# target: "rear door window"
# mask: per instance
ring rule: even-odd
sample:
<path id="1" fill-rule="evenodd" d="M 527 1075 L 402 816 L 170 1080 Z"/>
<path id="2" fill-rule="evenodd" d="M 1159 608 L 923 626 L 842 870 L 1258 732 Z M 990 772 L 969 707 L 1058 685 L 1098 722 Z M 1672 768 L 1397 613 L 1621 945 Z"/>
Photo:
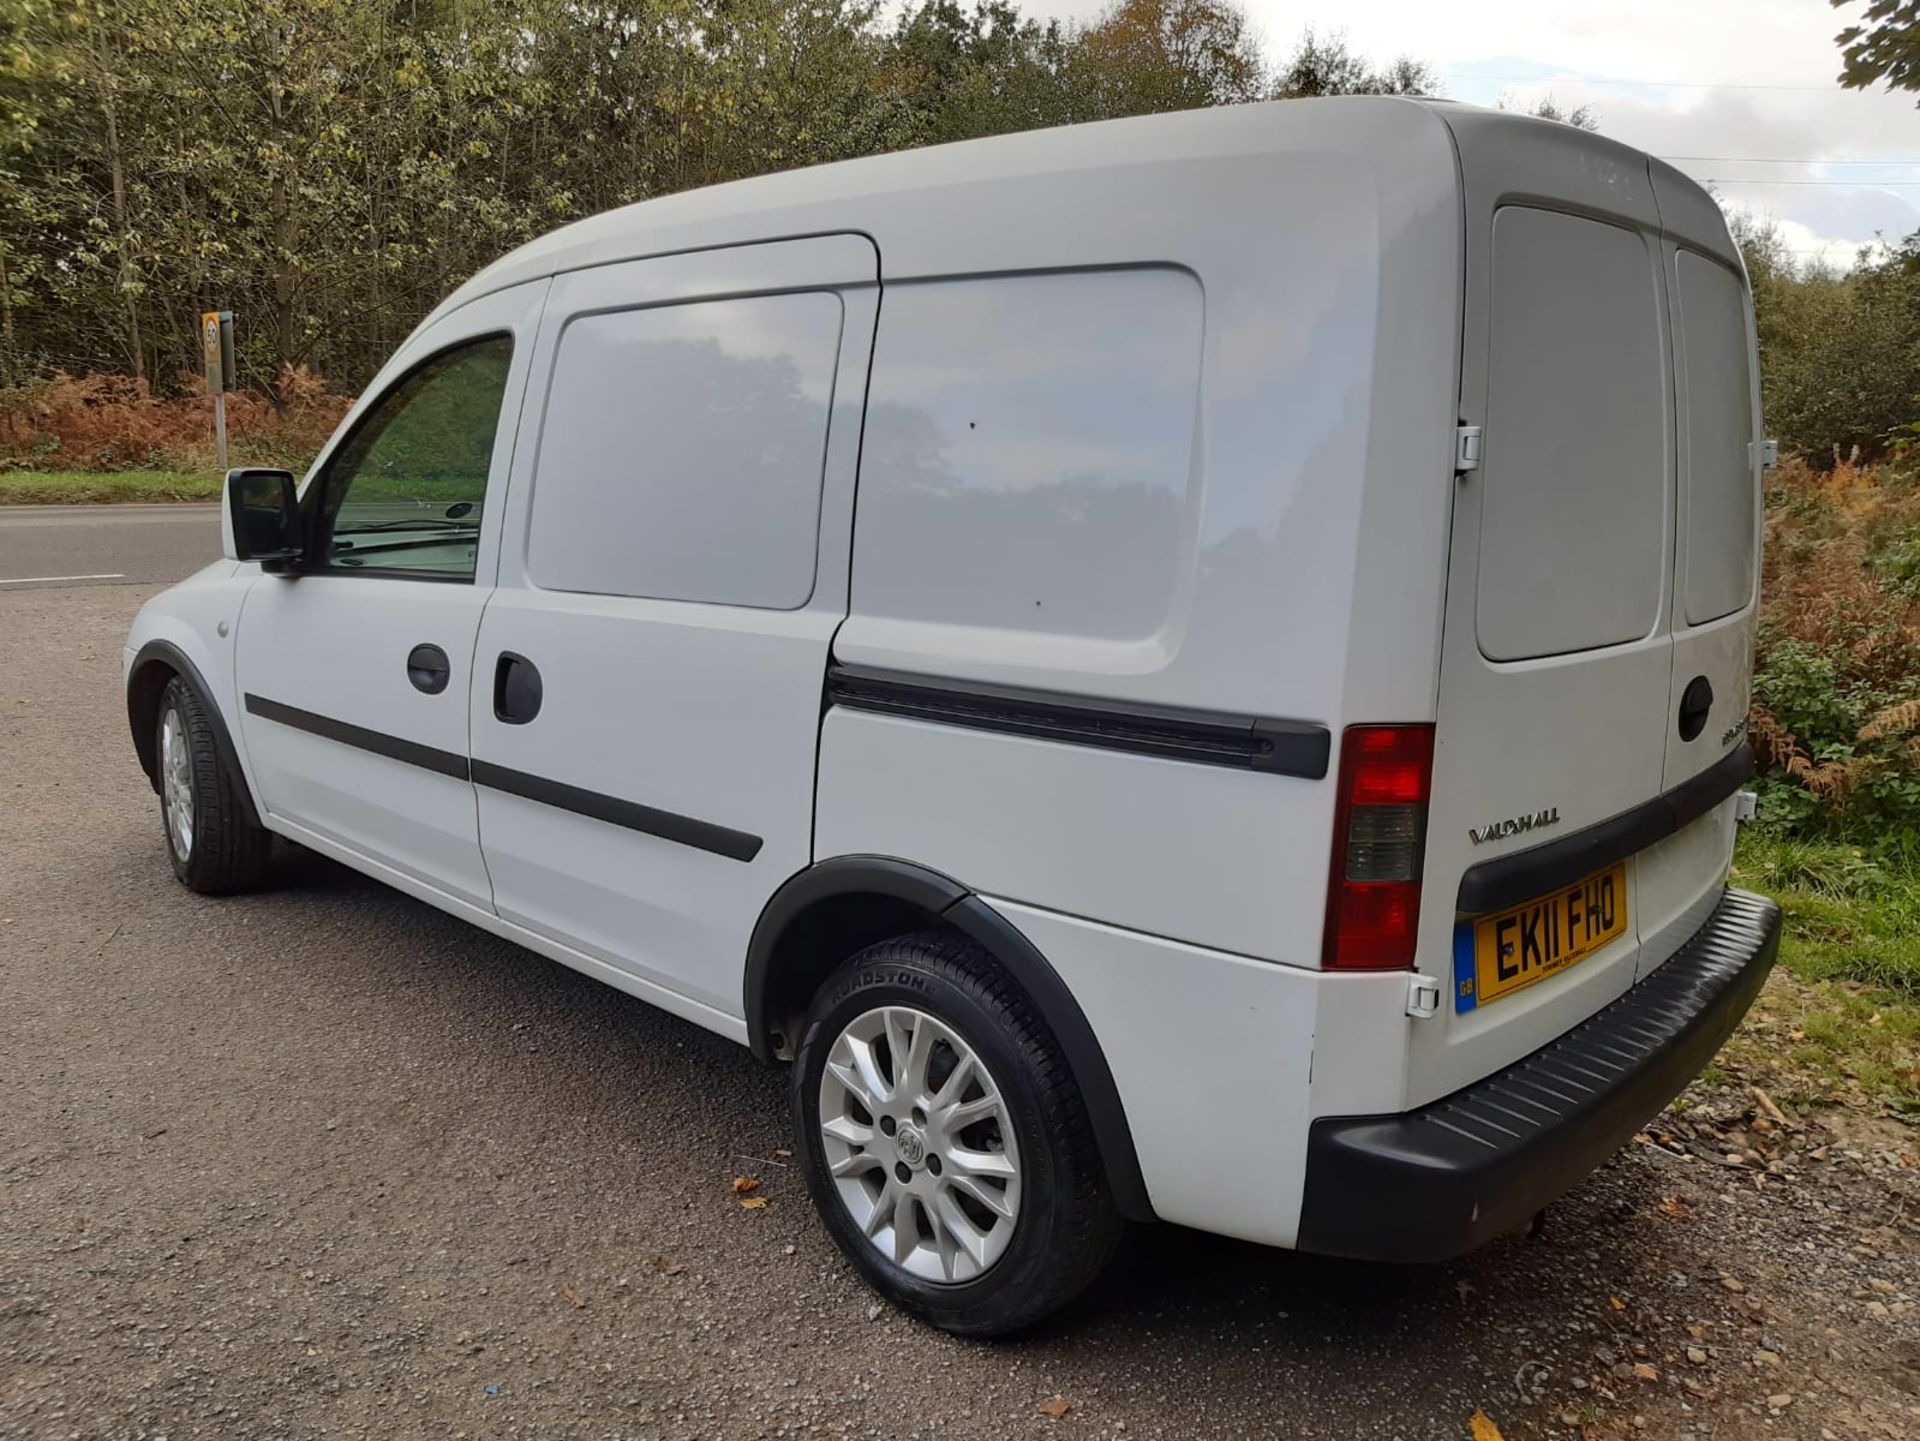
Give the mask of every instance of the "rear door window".
<path id="1" fill-rule="evenodd" d="M 1680 432 L 1685 524 L 1685 616 L 1690 625 L 1710 621 L 1744 608 L 1754 589 L 1756 491 L 1749 445 L 1754 436 L 1744 300 L 1741 283 L 1726 266 L 1683 250 L 1677 256 L 1678 297 L 1676 325 L 1686 400 Z"/>
<path id="2" fill-rule="evenodd" d="M 1475 482 L 1484 487 L 1477 611 L 1479 647 L 1492 660 L 1515 660 L 1589 650 L 1649 635 L 1659 614 L 1668 544 L 1668 391 L 1654 252 L 1638 231 L 1531 207 L 1508 206 L 1495 215 L 1488 400 L 1483 467 Z"/>

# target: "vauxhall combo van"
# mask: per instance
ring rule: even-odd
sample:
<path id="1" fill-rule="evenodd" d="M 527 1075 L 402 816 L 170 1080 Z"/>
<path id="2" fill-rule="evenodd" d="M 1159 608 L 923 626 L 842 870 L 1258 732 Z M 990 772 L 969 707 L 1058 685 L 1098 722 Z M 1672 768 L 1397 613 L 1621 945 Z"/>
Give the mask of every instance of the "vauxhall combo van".
<path id="1" fill-rule="evenodd" d="M 1090 1283 L 1129 1220 L 1157 1220 L 1338 1256 L 1438 1261 L 1520 1226 L 1605 1159 L 1703 1067 L 1748 1007 L 1778 948 L 1776 908 L 1727 884 L 1743 789 L 1763 466 L 1751 302 L 1739 254 L 1711 197 L 1649 155 L 1554 122 L 1415 100 L 1334 98 L 1116 121 L 867 159 L 660 198 L 573 224 L 505 256 L 452 293 L 392 356 L 308 473 L 230 472 L 222 560 L 146 604 L 125 650 L 128 715 L 179 879 L 210 894 L 261 885 L 279 835 L 791 1066 L 793 1138 L 824 1225 L 868 1282 L 917 1317 L 976 1336 L 1029 1325 Z"/>

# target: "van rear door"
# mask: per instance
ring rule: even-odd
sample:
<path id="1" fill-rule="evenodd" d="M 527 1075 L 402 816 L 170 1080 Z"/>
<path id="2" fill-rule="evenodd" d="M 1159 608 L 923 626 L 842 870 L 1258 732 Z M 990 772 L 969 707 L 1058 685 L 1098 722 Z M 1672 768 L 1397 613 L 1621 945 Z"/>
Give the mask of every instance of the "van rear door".
<path id="1" fill-rule="evenodd" d="M 1690 179 L 1656 160 L 1649 166 L 1664 229 L 1663 264 L 1671 315 L 1676 425 L 1677 500 L 1672 612 L 1673 666 L 1662 786 L 1670 791 L 1703 776 L 1744 743 L 1755 623 L 1761 488 L 1760 415 L 1750 294 L 1740 259 L 1717 205 Z M 1706 920 L 1725 878 L 1734 823 L 1731 804 L 1725 802 L 1641 858 L 1638 906 L 1642 977 L 1665 960 Z"/>
<path id="2" fill-rule="evenodd" d="M 1423 892 L 1419 967 L 1443 982 L 1441 1015 L 1411 1026 L 1407 1105 L 1417 1106 L 1477 1080 L 1548 1042 L 1634 984 L 1640 956 L 1640 863 L 1633 857 L 1600 866 L 1576 895 L 1549 881 L 1544 891 L 1480 896 L 1463 912 L 1462 877 L 1477 864 L 1517 853 L 1633 811 L 1661 794 L 1667 782 L 1672 677 L 1676 487 L 1672 372 L 1661 219 L 1644 155 L 1565 125 L 1445 108 L 1461 157 L 1467 237 L 1460 420 L 1483 428 L 1481 464 L 1456 483 Z M 1473 921 L 1506 918 L 1483 937 Z"/>

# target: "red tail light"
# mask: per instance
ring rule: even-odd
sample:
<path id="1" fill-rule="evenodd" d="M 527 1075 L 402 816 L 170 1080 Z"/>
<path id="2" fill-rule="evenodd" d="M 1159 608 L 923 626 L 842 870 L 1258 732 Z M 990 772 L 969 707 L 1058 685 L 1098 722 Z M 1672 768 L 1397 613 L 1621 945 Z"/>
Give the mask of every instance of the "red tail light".
<path id="1" fill-rule="evenodd" d="M 1432 725 L 1370 725 L 1348 727 L 1343 737 L 1323 957 L 1324 967 L 1344 969 L 1388 969 L 1410 967 L 1414 959 L 1420 895 L 1420 878 L 1433 757 Z"/>

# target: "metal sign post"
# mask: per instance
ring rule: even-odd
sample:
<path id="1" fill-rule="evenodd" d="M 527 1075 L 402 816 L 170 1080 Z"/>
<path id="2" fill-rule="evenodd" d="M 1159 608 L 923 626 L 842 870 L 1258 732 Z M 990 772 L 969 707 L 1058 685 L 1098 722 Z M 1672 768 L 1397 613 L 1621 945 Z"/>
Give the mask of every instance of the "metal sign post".
<path id="1" fill-rule="evenodd" d="M 214 396 L 217 466 L 223 473 L 228 467 L 225 392 L 233 387 L 235 370 L 233 332 L 233 311 L 208 311 L 201 315 L 203 358 L 208 393 Z"/>

